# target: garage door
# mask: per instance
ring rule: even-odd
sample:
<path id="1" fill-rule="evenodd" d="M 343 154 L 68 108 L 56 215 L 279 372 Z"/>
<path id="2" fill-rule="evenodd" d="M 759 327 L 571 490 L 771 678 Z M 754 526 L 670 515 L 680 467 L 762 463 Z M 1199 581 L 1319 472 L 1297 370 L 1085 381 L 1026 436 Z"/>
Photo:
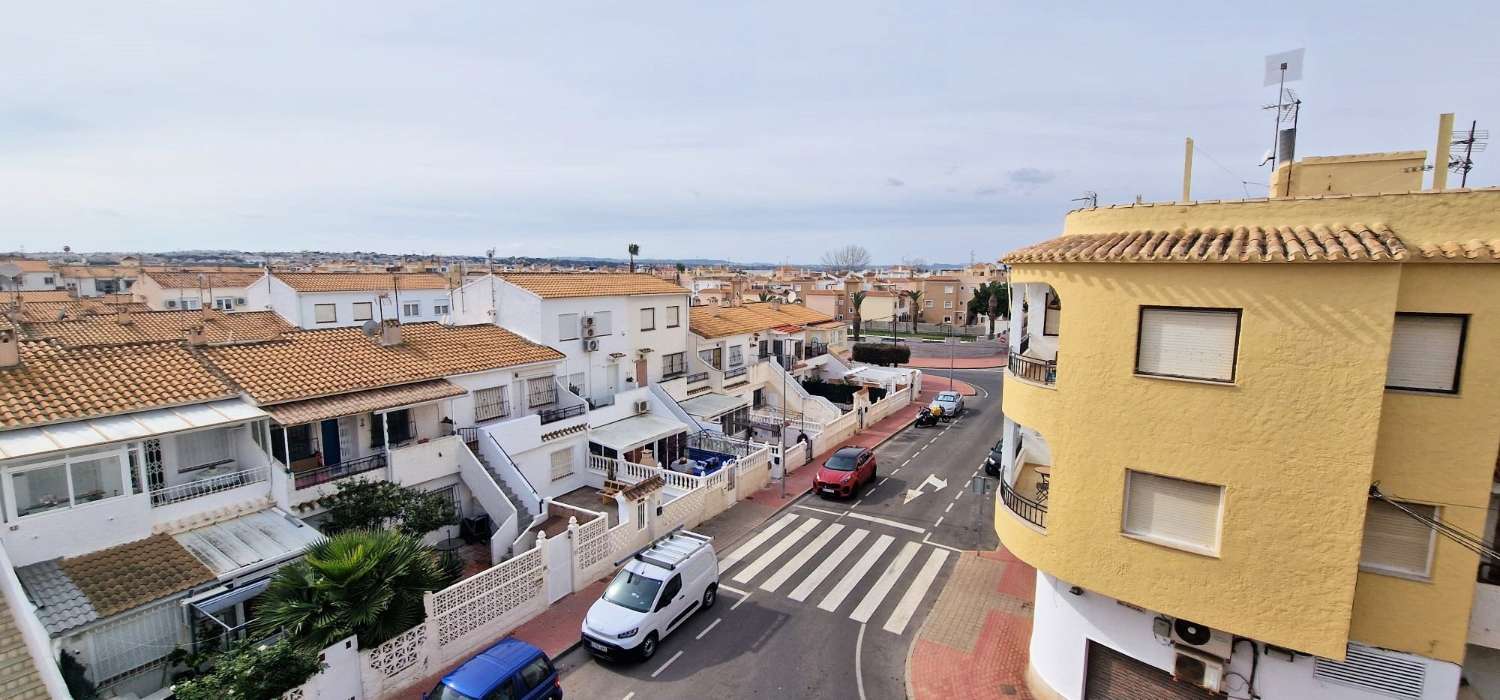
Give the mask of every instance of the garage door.
<path id="1" fill-rule="evenodd" d="M 1088 700 L 1221 700 L 1222 696 L 1215 695 L 1202 688 L 1173 680 L 1169 673 L 1116 651 L 1106 646 L 1090 641 L 1088 648 L 1088 665 L 1085 696 Z"/>

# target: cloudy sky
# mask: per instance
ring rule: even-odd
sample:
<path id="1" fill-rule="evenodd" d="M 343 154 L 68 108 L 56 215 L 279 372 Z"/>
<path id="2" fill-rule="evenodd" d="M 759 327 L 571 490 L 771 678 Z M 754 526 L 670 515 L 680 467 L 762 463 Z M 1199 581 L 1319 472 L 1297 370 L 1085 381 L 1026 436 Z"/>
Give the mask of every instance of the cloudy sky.
<path id="1" fill-rule="evenodd" d="M 1270 144 L 1271 117 L 1259 108 L 1276 94 L 1261 84 L 1264 54 L 1305 45 L 1308 79 L 1293 86 L 1305 100 L 1300 155 L 1431 148 L 1440 110 L 1500 127 L 1498 12 L 1482 3 L 1381 3 L 1305 5 L 1232 4 L 923 2 L 359 2 L 297 2 L 9 3 L 0 18 L 0 249 L 151 250 L 199 248 L 371 250 L 432 253 L 620 256 L 632 240 L 649 256 L 812 262 L 827 248 L 859 241 L 880 261 L 986 259 L 1056 232 L 1072 198 L 1095 189 L 1102 203 L 1177 197 L 1183 137 L 1198 141 L 1195 196 L 1207 199 L 1262 195 L 1268 171 L 1256 165 Z M 1499 150 L 1480 162 L 1470 184 L 1500 184 Z"/>

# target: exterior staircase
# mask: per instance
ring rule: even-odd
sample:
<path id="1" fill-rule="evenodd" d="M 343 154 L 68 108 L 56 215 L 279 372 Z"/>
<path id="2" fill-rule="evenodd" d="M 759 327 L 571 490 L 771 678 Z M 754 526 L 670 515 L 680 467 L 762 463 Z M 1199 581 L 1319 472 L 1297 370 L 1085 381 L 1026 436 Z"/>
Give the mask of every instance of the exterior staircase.
<path id="1" fill-rule="evenodd" d="M 17 626 L 11 610 L 4 596 L 0 596 L 0 697 L 19 700 L 47 700 L 49 695 L 28 649 Z"/>
<path id="2" fill-rule="evenodd" d="M 475 456 L 510 502 L 517 507 L 517 510 L 525 515 L 521 520 L 528 522 L 537 515 L 526 501 L 522 500 L 491 466 L 486 458 L 478 451 L 474 451 Z"/>

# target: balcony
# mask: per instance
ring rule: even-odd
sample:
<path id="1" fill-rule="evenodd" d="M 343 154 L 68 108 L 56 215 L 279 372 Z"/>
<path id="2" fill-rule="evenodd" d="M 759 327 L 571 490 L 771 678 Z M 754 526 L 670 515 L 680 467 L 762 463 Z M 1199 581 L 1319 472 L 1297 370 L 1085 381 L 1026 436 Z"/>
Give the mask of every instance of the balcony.
<path id="1" fill-rule="evenodd" d="M 1057 365 L 1056 360 L 1044 360 L 1017 353 L 1009 355 L 1008 364 L 1008 370 L 1013 377 L 1028 382 L 1045 386 L 1055 386 L 1057 374 Z"/>
<path id="2" fill-rule="evenodd" d="M 1012 513 L 1042 530 L 1046 530 L 1047 508 L 1045 501 L 1045 491 L 1041 492 L 1040 501 L 1033 497 L 1028 497 L 1001 479 L 1000 484 L 1001 500 Z"/>
<path id="3" fill-rule="evenodd" d="M 303 471 L 296 472 L 294 480 L 296 489 L 304 489 L 323 484 L 347 477 L 372 471 L 384 469 L 387 465 L 386 454 L 382 452 L 357 459 Z"/>
<path id="4" fill-rule="evenodd" d="M 749 367 L 743 366 L 729 368 L 723 372 L 723 386 L 729 386 L 739 384 L 748 381 L 747 373 Z"/>
<path id="5" fill-rule="evenodd" d="M 709 382 L 710 376 L 707 371 L 689 373 L 686 378 L 686 383 L 690 388 L 694 388 L 699 385 L 704 385 Z"/>
<path id="6" fill-rule="evenodd" d="M 587 411 L 587 407 L 584 403 L 570 406 L 544 409 L 536 411 L 542 425 L 546 425 L 570 418 L 584 415 Z"/>

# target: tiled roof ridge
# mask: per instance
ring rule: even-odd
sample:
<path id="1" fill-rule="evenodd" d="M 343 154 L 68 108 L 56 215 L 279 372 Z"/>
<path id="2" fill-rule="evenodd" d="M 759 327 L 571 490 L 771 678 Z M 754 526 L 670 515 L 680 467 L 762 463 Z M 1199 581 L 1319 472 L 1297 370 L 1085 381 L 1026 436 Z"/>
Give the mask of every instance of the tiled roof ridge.
<path id="1" fill-rule="evenodd" d="M 1237 199 L 1141 202 L 1114 203 L 1096 207 L 1081 207 L 1067 211 L 1068 214 L 1097 209 L 1124 209 L 1181 206 L 1254 204 L 1270 202 L 1289 202 L 1330 199 L 1369 198 L 1415 195 L 1443 195 L 1459 193 L 1485 194 L 1489 193 L 1500 194 L 1500 186 L 1485 186 L 1487 187 L 1448 188 L 1441 190 L 1415 190 L 1362 193 L 1331 193 L 1282 197 L 1249 197 Z"/>
<path id="2" fill-rule="evenodd" d="M 1007 263 L 1130 262 L 1402 262 L 1412 257 L 1406 245 L 1387 224 L 1335 223 L 1310 225 L 1187 227 L 1169 229 L 1141 229 L 1121 232 L 1068 234 L 1016 250 L 1003 257 Z M 1427 246 L 1419 253 L 1427 259 L 1439 254 L 1451 258 L 1461 254 L 1471 259 L 1486 253 L 1500 258 L 1500 239 L 1489 243 L 1476 240 L 1464 245 L 1452 244 L 1445 247 Z"/>

